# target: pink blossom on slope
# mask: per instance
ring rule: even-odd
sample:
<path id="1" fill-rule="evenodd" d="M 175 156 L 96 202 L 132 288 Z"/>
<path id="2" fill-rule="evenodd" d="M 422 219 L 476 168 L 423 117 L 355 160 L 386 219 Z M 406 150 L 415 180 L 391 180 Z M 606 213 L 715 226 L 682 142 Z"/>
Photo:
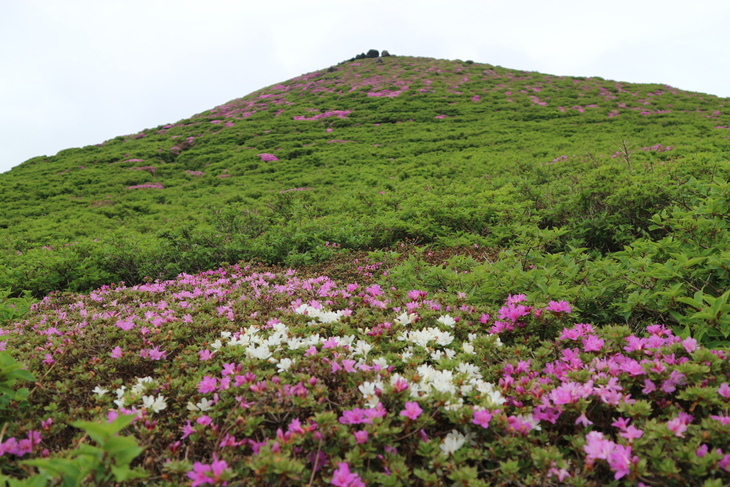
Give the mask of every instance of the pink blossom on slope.
<path id="1" fill-rule="evenodd" d="M 277 157 L 272 154 L 264 153 L 260 154 L 257 154 L 261 159 L 264 162 L 275 162 L 280 160 Z"/>
<path id="2" fill-rule="evenodd" d="M 570 313 L 572 309 L 568 302 L 564 301 L 550 301 L 545 309 L 557 313 Z"/>
<path id="3" fill-rule="evenodd" d="M 630 472 L 630 467 L 632 463 L 638 463 L 639 459 L 638 456 L 631 457 L 631 446 L 626 446 L 618 444 L 614 444 L 614 449 L 611 453 L 608 458 L 609 465 L 615 473 L 614 478 L 617 480 L 629 474 Z"/>
<path id="4" fill-rule="evenodd" d="M 484 410 L 474 409 L 472 423 L 480 426 L 487 429 L 492 418 L 491 412 Z"/>
<path id="5" fill-rule="evenodd" d="M 204 376 L 204 378 L 199 382 L 198 387 L 198 391 L 201 393 L 206 393 L 215 392 L 217 385 L 217 379 L 213 377 L 208 376 Z"/>
<path id="6" fill-rule="evenodd" d="M 406 402 L 404 410 L 400 412 L 400 416 L 405 416 L 410 419 L 413 420 L 417 419 L 423 411 L 417 402 Z"/>
<path id="7" fill-rule="evenodd" d="M 365 483 L 361 479 L 358 474 L 350 472 L 348 463 L 344 462 L 338 464 L 338 469 L 334 473 L 332 480 L 329 482 L 333 485 L 340 487 L 365 487 Z"/>
<path id="8" fill-rule="evenodd" d="M 687 429 L 687 425 L 678 417 L 676 417 L 669 421 L 668 421 L 667 425 L 668 429 L 674 433 L 676 437 L 684 438 L 684 433 Z"/>

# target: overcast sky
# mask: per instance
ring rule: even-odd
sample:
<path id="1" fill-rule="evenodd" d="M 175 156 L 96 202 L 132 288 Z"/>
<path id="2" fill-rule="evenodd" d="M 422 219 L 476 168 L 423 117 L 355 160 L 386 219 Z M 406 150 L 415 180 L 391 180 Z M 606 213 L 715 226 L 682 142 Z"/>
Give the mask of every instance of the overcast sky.
<path id="1" fill-rule="evenodd" d="M 307 0 L 0 0 L 0 173 L 38 155 L 53 155 L 64 148 L 81 147 L 179 120 L 273 84 L 336 64 L 370 49 L 387 50 L 392 54 L 467 60 L 558 75 L 595 77 L 639 83 L 664 83 L 685 90 L 730 97 L 730 3 L 726 0 L 611 0 L 446 0 Z"/>

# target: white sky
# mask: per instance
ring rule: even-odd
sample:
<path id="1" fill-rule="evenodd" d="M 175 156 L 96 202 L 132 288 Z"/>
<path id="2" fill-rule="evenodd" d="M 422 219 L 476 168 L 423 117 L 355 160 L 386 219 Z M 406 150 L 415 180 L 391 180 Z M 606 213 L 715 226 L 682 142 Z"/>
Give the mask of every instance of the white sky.
<path id="1" fill-rule="evenodd" d="M 664 83 L 685 90 L 730 97 L 730 3 L 726 0 L 616 0 L 600 2 L 592 0 L 270 0 L 0 0 L 0 173 L 38 155 L 52 155 L 65 148 L 80 147 L 179 120 L 272 84 L 327 67 L 371 49 L 387 50 L 392 54 L 466 60 L 565 76 L 593 76 L 638 83 Z"/>

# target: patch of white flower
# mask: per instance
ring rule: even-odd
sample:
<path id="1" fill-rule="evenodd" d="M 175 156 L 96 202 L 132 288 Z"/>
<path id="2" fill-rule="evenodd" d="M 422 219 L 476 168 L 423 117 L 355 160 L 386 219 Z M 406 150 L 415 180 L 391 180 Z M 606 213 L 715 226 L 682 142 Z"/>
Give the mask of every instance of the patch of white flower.
<path id="1" fill-rule="evenodd" d="M 187 410 L 195 412 L 195 411 L 199 411 L 203 412 L 212 409 L 213 401 L 206 398 L 202 398 L 201 401 L 196 404 L 189 402 L 187 404 Z"/>
<path id="2" fill-rule="evenodd" d="M 167 405 L 165 399 L 162 395 L 158 395 L 156 398 L 153 396 L 142 396 L 143 403 L 143 407 L 149 410 L 153 411 L 153 413 L 157 413 L 165 409 Z"/>
<path id="3" fill-rule="evenodd" d="M 356 356 L 360 355 L 361 356 L 367 356 L 370 351 L 372 350 L 373 346 L 369 343 L 363 340 L 358 340 L 355 344 L 353 350 L 353 355 Z"/>
<path id="4" fill-rule="evenodd" d="M 398 336 L 398 340 L 403 341 L 408 341 L 424 348 L 426 348 L 429 342 L 434 342 L 438 345 L 442 346 L 446 346 L 452 343 L 455 337 L 448 332 L 442 331 L 435 327 L 423 328 L 425 329 L 403 332 Z"/>
<path id="5" fill-rule="evenodd" d="M 323 308 L 316 308 L 306 304 L 302 304 L 293 311 L 298 314 L 306 315 L 317 320 L 322 324 L 328 324 L 337 322 L 341 317 L 346 314 L 342 311 L 329 311 Z M 312 321 L 309 325 L 315 325 L 318 321 Z"/>
<path id="6" fill-rule="evenodd" d="M 437 321 L 446 326 L 452 328 L 454 327 L 456 323 L 455 319 L 448 315 L 441 315 L 437 320 Z"/>
<path id="7" fill-rule="evenodd" d="M 441 442 L 439 447 L 444 453 L 448 455 L 452 454 L 466 443 L 467 439 L 467 436 L 456 430 L 452 430 Z"/>
<path id="8" fill-rule="evenodd" d="M 109 392 L 107 389 L 102 388 L 99 386 L 97 386 L 92 392 L 98 396 L 100 398 L 104 396 L 105 394 Z"/>
<path id="9" fill-rule="evenodd" d="M 417 314 L 404 312 L 400 315 L 394 320 L 396 324 L 404 325 L 408 325 L 412 323 L 416 316 L 416 315 Z"/>
<path id="10" fill-rule="evenodd" d="M 381 381 L 376 381 L 372 382 L 366 381 L 358 387 L 359 390 L 363 396 L 370 408 L 376 407 L 380 400 L 376 393 L 376 389 L 383 390 L 384 386 Z"/>
<path id="11" fill-rule="evenodd" d="M 294 362 L 292 359 L 288 358 L 284 358 L 280 360 L 279 361 L 277 365 L 277 369 L 280 373 L 288 370 L 292 366 Z"/>

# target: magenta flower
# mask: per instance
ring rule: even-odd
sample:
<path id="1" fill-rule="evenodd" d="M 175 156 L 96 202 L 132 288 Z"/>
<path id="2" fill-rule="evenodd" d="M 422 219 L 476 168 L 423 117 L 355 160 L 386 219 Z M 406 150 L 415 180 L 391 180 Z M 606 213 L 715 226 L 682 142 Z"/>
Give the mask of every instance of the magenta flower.
<path id="1" fill-rule="evenodd" d="M 677 417 L 667 422 L 667 426 L 677 437 L 684 438 L 684 433 L 687 429 L 687 425 L 683 422 L 681 418 Z"/>
<path id="2" fill-rule="evenodd" d="M 638 456 L 631 457 L 631 446 L 625 446 L 618 444 L 614 444 L 614 448 L 607 460 L 608 460 L 610 468 L 615 472 L 614 479 L 618 480 L 630 473 L 630 467 L 632 463 L 638 463 L 639 459 Z"/>
<path id="3" fill-rule="evenodd" d="M 195 430 L 191 424 L 189 420 L 186 423 L 186 425 L 182 427 L 183 435 L 181 439 L 185 439 L 186 438 L 190 435 L 195 432 Z"/>
<path id="4" fill-rule="evenodd" d="M 280 160 L 277 157 L 272 154 L 265 153 L 259 154 L 258 155 L 261 159 L 264 162 L 275 162 Z"/>
<path id="5" fill-rule="evenodd" d="M 604 340 L 599 338 L 594 335 L 589 335 L 583 338 L 583 347 L 586 352 L 591 351 L 600 351 L 604 344 Z"/>
<path id="6" fill-rule="evenodd" d="M 549 311 L 552 311 L 556 313 L 570 313 L 572 309 L 568 302 L 564 301 L 550 301 L 545 309 Z"/>
<path id="7" fill-rule="evenodd" d="M 187 473 L 187 477 L 193 480 L 192 487 L 194 487 L 205 484 L 221 484 L 226 485 L 222 481 L 221 476 L 228 468 L 227 463 L 223 460 L 218 460 L 214 454 L 214 461 L 209 465 L 196 462 L 193 467 L 193 471 Z"/>
<path id="8" fill-rule="evenodd" d="M 354 436 L 358 444 L 366 443 L 368 440 L 369 436 L 367 431 L 363 430 L 354 433 Z"/>
<path id="9" fill-rule="evenodd" d="M 718 390 L 718 394 L 725 398 L 730 398 L 730 385 L 729 387 L 727 383 L 722 383 L 719 388 Z"/>
<path id="10" fill-rule="evenodd" d="M 205 376 L 199 383 L 198 388 L 198 392 L 202 393 L 206 393 L 215 392 L 217 387 L 217 379 L 213 377 Z"/>
<path id="11" fill-rule="evenodd" d="M 405 416 L 412 420 L 416 419 L 420 416 L 423 411 L 417 402 L 406 402 L 404 410 L 400 412 L 400 416 Z"/>
<path id="12" fill-rule="evenodd" d="M 358 474 L 350 472 L 348 463 L 343 462 L 338 464 L 338 469 L 334 473 L 332 480 L 329 482 L 333 485 L 340 487 L 365 487 L 365 483 L 361 479 Z"/>
<path id="13" fill-rule="evenodd" d="M 492 417 L 491 413 L 486 410 L 482 410 L 474 409 L 472 423 L 481 426 L 485 429 L 489 427 L 489 422 L 491 421 Z"/>
<path id="14" fill-rule="evenodd" d="M 587 459 L 590 465 L 596 459 L 607 460 L 610 454 L 613 452 L 615 445 L 612 441 L 604 439 L 603 433 L 592 431 L 586 435 L 586 443 L 583 448 L 587 455 Z"/>
<path id="15" fill-rule="evenodd" d="M 626 428 L 623 432 L 619 433 L 619 435 L 631 441 L 635 439 L 639 438 L 643 436 L 643 431 L 631 425 Z"/>

